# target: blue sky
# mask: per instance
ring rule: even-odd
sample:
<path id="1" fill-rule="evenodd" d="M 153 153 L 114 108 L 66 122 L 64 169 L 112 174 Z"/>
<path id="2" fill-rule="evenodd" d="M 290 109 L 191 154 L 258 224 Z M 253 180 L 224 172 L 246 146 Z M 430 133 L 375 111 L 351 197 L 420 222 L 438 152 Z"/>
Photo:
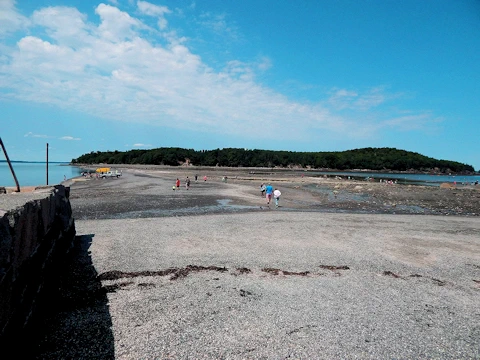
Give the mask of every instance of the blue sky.
<path id="1" fill-rule="evenodd" d="M 107 1 L 75 0 L 0 0 L 0 135 L 12 160 L 45 160 L 45 143 L 50 143 L 49 158 L 53 161 L 68 161 L 90 151 L 142 149 L 161 147 L 182 147 L 200 150 L 230 147 L 299 151 L 339 151 L 365 147 L 394 147 L 441 159 L 460 161 L 480 169 L 480 121 L 480 2 L 476 0 L 386 0 L 226 1 L 222 0 L 192 1 L 176 0 L 156 1 L 111 0 Z"/>

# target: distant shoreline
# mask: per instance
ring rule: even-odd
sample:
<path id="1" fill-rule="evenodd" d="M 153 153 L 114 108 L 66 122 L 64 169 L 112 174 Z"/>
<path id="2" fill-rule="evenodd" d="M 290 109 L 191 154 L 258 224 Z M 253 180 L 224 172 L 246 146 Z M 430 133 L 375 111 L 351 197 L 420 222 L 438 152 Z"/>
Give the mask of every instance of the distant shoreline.
<path id="1" fill-rule="evenodd" d="M 361 173 L 394 174 L 428 175 L 453 176 L 480 176 L 480 172 L 460 172 L 456 173 L 452 172 L 448 173 L 415 170 L 409 171 L 380 170 L 362 169 L 341 170 L 322 168 L 306 168 L 294 167 L 290 168 L 278 167 L 237 167 L 209 166 L 181 165 L 177 166 L 148 164 L 88 164 L 70 163 L 67 165 L 88 169 L 95 169 L 99 167 L 106 167 L 132 169 L 167 169 L 171 170 L 178 169 L 179 171 L 190 170 L 212 170 L 241 171 L 249 170 L 252 171 L 289 172 L 310 172 L 333 173 Z"/>
<path id="2" fill-rule="evenodd" d="M 47 162 L 45 161 L 16 161 L 12 160 L 9 162 L 14 163 L 31 163 L 42 164 L 46 164 Z M 65 165 L 74 166 L 74 165 L 67 161 L 63 162 L 54 161 L 50 161 L 47 163 L 52 164 L 63 164 Z M 0 160 L 0 163 L 7 163 L 7 161 L 5 160 Z"/>

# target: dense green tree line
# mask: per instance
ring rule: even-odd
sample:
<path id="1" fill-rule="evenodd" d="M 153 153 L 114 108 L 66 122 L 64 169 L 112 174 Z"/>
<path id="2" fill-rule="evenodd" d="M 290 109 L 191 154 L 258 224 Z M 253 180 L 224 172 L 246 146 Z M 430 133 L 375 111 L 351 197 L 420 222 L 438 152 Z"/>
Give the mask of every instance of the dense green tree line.
<path id="1" fill-rule="evenodd" d="M 366 148 L 337 152 L 303 152 L 260 150 L 251 150 L 235 148 L 196 151 L 192 149 L 174 148 L 158 148 L 149 150 L 133 150 L 122 152 L 118 151 L 94 152 L 89 153 L 72 160 L 73 164 L 146 164 L 179 166 L 188 160 L 192 165 L 201 166 L 257 167 L 288 167 L 299 166 L 306 168 L 347 170 L 362 169 L 402 171 L 412 170 L 421 171 L 428 171 L 435 169 L 440 172 L 474 172 L 474 168 L 470 165 L 460 163 L 455 161 L 439 160 L 421 155 L 417 153 L 393 148 Z"/>

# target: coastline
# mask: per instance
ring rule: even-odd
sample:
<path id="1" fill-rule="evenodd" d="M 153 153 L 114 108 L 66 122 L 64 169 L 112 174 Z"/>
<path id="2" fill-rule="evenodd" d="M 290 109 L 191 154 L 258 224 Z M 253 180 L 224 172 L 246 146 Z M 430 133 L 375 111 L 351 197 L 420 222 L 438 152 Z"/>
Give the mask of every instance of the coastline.
<path id="1" fill-rule="evenodd" d="M 409 174 L 438 175 L 452 175 L 475 176 L 480 176 L 480 171 L 476 172 L 460 172 L 456 173 L 452 172 L 447 173 L 431 170 L 422 171 L 413 169 L 404 171 L 384 170 L 360 169 L 341 170 L 326 168 L 316 168 L 306 167 L 306 168 L 291 166 L 293 167 L 243 167 L 207 166 L 185 165 L 174 166 L 166 165 L 142 164 L 93 164 L 69 163 L 68 165 L 86 169 L 94 170 L 99 167 L 127 168 L 134 169 L 159 169 L 174 169 L 178 168 L 196 170 L 205 170 L 220 169 L 233 170 L 265 171 L 280 172 L 304 172 L 345 173 L 353 172 L 364 173 Z"/>

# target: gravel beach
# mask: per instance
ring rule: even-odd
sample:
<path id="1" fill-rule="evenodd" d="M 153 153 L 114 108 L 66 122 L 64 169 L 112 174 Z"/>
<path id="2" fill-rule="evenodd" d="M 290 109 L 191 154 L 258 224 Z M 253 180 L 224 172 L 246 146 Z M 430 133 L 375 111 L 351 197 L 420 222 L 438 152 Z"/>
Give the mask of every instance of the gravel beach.
<path id="1" fill-rule="evenodd" d="M 252 173 L 246 170 L 131 168 L 123 168 L 123 176 L 117 179 L 78 179 L 69 182 L 77 232 L 76 248 L 59 281 L 59 301 L 53 305 L 32 358 L 177 359 L 479 359 L 480 355 L 480 194 L 477 188 L 447 189 L 303 177 L 298 173 Z M 267 181 L 282 191 L 279 209 L 262 198 L 259 185 Z M 192 180 L 190 190 L 183 185 L 186 175 Z M 178 190 L 172 190 L 177 177 L 182 183 Z M 193 180 L 198 171 L 198 183 Z"/>

